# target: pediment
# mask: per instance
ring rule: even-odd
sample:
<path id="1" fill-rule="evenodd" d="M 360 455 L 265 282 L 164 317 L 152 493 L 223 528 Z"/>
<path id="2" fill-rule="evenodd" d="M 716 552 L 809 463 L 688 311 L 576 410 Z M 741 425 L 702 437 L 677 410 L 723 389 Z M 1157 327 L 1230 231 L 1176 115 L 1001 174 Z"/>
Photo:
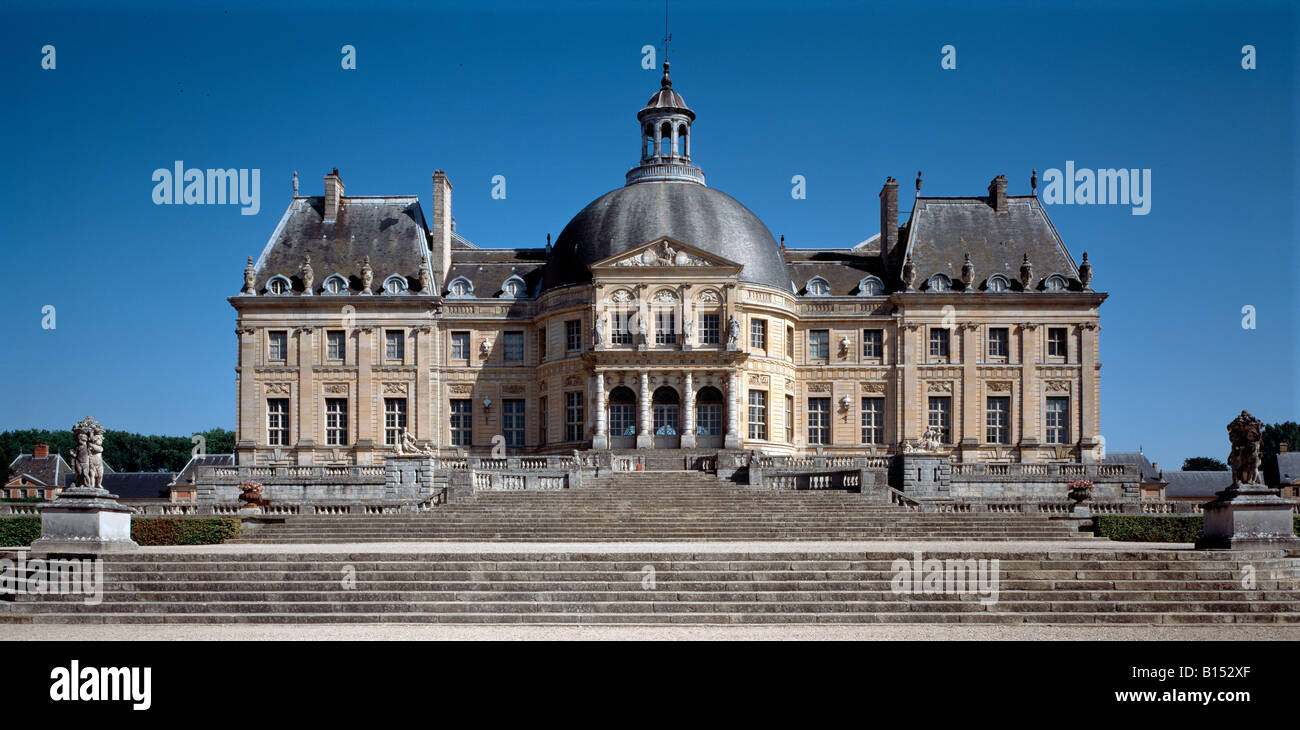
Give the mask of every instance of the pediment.
<path id="1" fill-rule="evenodd" d="M 664 237 L 646 243 L 590 265 L 593 270 L 605 268 L 635 268 L 658 269 L 693 268 L 718 268 L 740 270 L 742 265 L 710 253 L 668 237 Z"/>

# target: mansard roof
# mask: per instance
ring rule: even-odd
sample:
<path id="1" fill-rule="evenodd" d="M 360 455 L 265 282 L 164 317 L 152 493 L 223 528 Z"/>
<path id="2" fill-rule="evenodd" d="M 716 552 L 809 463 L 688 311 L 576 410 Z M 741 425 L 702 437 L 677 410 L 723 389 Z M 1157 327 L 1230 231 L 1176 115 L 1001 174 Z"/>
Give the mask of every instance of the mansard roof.
<path id="1" fill-rule="evenodd" d="M 829 296 L 856 296 L 861 282 L 866 276 L 874 276 L 882 280 L 887 294 L 895 290 L 877 251 L 871 252 L 861 249 L 805 249 L 785 248 L 784 257 L 796 295 L 806 295 L 807 282 L 816 277 L 824 279 L 830 287 Z"/>
<path id="2" fill-rule="evenodd" d="M 1053 274 L 1063 275 L 1072 291 L 1082 290 L 1078 270 L 1073 259 L 1036 196 L 1007 196 L 1006 211 L 995 210 L 989 197 L 917 197 L 905 230 L 906 254 L 893 264 L 899 272 L 907 256 L 911 256 L 916 270 L 915 287 L 937 273 L 944 274 L 954 281 L 960 281 L 965 254 L 969 252 L 974 268 L 974 290 L 982 290 L 986 279 L 998 273 L 1017 283 L 1023 258 L 1027 253 L 1034 272 L 1030 289 L 1037 290 L 1044 279 Z"/>
<path id="3" fill-rule="evenodd" d="M 1142 482 L 1154 482 L 1161 481 L 1154 464 L 1141 452 L 1111 452 L 1107 451 L 1102 463 L 1108 464 L 1131 465 L 1136 467 Z"/>
<path id="4" fill-rule="evenodd" d="M 55 487 L 60 486 L 66 476 L 72 476 L 72 469 L 59 454 L 51 452 L 47 457 L 38 458 L 31 454 L 21 454 L 9 465 L 13 478 L 27 477 L 29 482 L 37 485 Z"/>
<path id="5" fill-rule="evenodd" d="M 1217 492 L 1227 489 L 1232 484 L 1232 473 L 1228 471 L 1162 471 L 1161 480 L 1167 482 L 1165 489 L 1165 497 L 1193 497 L 1209 499 L 1213 499 Z"/>
<path id="6" fill-rule="evenodd" d="M 304 285 L 299 273 L 305 257 L 310 256 L 316 295 L 330 275 L 340 273 L 348 278 L 350 291 L 355 294 L 361 290 L 363 258 L 368 255 L 374 273 L 372 291 L 379 292 L 385 279 L 395 273 L 407 277 L 412 292 L 419 290 L 419 267 L 429 253 L 425 220 L 417 195 L 401 196 L 343 197 L 337 219 L 331 223 L 324 222 L 324 197 L 296 197 L 291 203 L 255 265 L 257 294 L 265 294 L 268 281 L 279 274 L 292 282 L 295 293 L 301 293 Z"/>
<path id="7" fill-rule="evenodd" d="M 495 249 L 453 249 L 451 269 L 446 282 L 442 282 L 442 293 L 446 294 L 446 287 L 458 278 L 463 277 L 473 285 L 475 298 L 491 298 L 499 295 L 503 283 L 513 275 L 523 279 L 529 298 L 535 293 L 543 275 L 543 270 L 547 257 L 545 249 Z"/>

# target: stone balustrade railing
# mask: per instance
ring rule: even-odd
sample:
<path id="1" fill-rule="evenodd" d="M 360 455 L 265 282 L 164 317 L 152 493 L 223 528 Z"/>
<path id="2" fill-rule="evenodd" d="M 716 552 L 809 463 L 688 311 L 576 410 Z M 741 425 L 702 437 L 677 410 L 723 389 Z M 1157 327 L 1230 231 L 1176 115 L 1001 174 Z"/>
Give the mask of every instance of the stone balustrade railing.
<path id="1" fill-rule="evenodd" d="M 1082 479 L 1095 479 L 1099 477 L 1131 477 L 1137 475 L 1136 466 L 1127 464 L 1101 464 L 1049 462 L 1045 463 L 970 463 L 956 462 L 951 464 L 951 474 L 954 479 L 961 477 L 1006 477 L 1019 479 L 1039 477 L 1054 478 L 1066 477 Z"/>

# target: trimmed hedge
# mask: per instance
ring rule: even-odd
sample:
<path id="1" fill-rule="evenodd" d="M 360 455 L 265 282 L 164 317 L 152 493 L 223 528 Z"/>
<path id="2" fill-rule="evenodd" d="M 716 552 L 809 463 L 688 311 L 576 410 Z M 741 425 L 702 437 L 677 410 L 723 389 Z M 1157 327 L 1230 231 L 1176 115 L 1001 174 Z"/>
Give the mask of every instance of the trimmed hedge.
<path id="1" fill-rule="evenodd" d="M 1203 518 L 1199 516 L 1106 515 L 1096 515 L 1094 519 L 1096 535 L 1117 541 L 1156 542 L 1170 542 L 1193 543 L 1203 535 Z M 1293 530 L 1300 535 L 1300 516 L 1294 516 L 1293 521 Z"/>
<path id="2" fill-rule="evenodd" d="M 240 520 L 233 518 L 138 518 L 131 521 L 132 539 L 142 546 L 218 544 L 240 535 Z M 27 546 L 40 537 L 40 516 L 17 516 L 0 518 L 0 546 L 10 547 Z"/>

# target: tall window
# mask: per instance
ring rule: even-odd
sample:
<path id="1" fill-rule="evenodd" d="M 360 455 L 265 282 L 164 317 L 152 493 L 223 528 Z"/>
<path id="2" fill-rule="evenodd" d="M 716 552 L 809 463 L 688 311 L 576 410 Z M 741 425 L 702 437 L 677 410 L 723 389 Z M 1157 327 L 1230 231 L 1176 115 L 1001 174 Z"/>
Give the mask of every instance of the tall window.
<path id="1" fill-rule="evenodd" d="M 502 422 L 503 434 L 506 446 L 515 447 L 521 447 L 525 445 L 525 401 L 521 399 L 503 399 L 502 404 Z"/>
<path id="2" fill-rule="evenodd" d="M 795 331 L 793 326 L 787 326 L 786 330 L 785 351 L 787 359 L 793 360 L 795 351 Z"/>
<path id="3" fill-rule="evenodd" d="M 812 361 L 826 361 L 829 357 L 829 330 L 811 330 L 808 332 L 809 344 L 809 359 Z"/>
<path id="4" fill-rule="evenodd" d="M 876 397 L 862 397 L 861 420 L 862 444 L 884 444 L 884 398 Z"/>
<path id="5" fill-rule="evenodd" d="M 938 428 L 941 433 L 941 442 L 946 443 L 951 443 L 951 396 L 931 396 L 928 402 L 928 426 Z"/>
<path id="6" fill-rule="evenodd" d="M 452 446 L 463 446 L 467 447 L 472 445 L 472 399 L 451 399 L 450 404 L 450 423 Z"/>
<path id="7" fill-rule="evenodd" d="M 470 332 L 451 332 L 452 352 L 452 360 L 467 361 L 470 359 Z"/>
<path id="8" fill-rule="evenodd" d="M 618 345 L 626 345 L 633 344 L 632 317 L 633 310 L 626 306 L 617 306 L 612 313 L 613 328 L 612 333 L 612 343 Z"/>
<path id="9" fill-rule="evenodd" d="M 1047 397 L 1046 402 L 1045 422 L 1046 428 L 1046 441 L 1050 444 L 1069 444 L 1069 430 L 1068 426 L 1069 410 L 1069 397 Z"/>
<path id="10" fill-rule="evenodd" d="M 1048 328 L 1047 335 L 1047 353 L 1049 357 L 1058 357 L 1065 358 L 1067 355 L 1067 329 L 1058 327 Z"/>
<path id="11" fill-rule="evenodd" d="M 655 321 L 655 344 L 667 344 L 671 345 L 676 343 L 676 314 L 675 310 L 666 308 L 659 308 L 654 311 Z"/>
<path id="12" fill-rule="evenodd" d="M 695 423 L 697 435 L 712 436 L 722 435 L 722 414 L 723 404 L 720 397 L 715 400 L 705 400 L 701 397 L 697 397 L 695 404 L 696 416 Z M 712 393 L 716 391 L 707 390 L 702 393 Z"/>
<path id="13" fill-rule="evenodd" d="M 544 396 L 539 399 L 539 443 L 544 445 L 548 442 L 548 438 L 549 428 L 548 430 L 549 417 L 548 398 Z"/>
<path id="14" fill-rule="evenodd" d="M 794 396 L 790 395 L 785 395 L 785 421 L 786 443 L 794 444 L 795 438 Z"/>
<path id="15" fill-rule="evenodd" d="M 287 331 L 269 331 L 268 335 L 269 351 L 268 356 L 271 361 L 285 362 L 287 358 Z"/>
<path id="16" fill-rule="evenodd" d="M 748 398 L 748 438 L 752 440 L 767 440 L 767 392 L 759 390 L 750 390 Z"/>
<path id="17" fill-rule="evenodd" d="M 537 333 L 538 358 L 540 362 L 545 360 L 547 355 L 547 331 L 545 327 L 542 327 Z"/>
<path id="18" fill-rule="evenodd" d="M 636 436 L 636 425 L 635 404 L 630 402 L 609 402 L 609 435 L 614 436 Z"/>
<path id="19" fill-rule="evenodd" d="M 403 398 L 384 398 L 385 428 L 385 445 L 398 445 L 407 426 L 407 400 Z"/>
<path id="20" fill-rule="evenodd" d="M 522 362 L 524 359 L 524 335 L 522 331 L 509 331 L 503 333 L 503 353 L 505 362 Z"/>
<path id="21" fill-rule="evenodd" d="M 701 338 L 700 343 L 706 345 L 716 345 L 720 343 L 720 315 L 716 313 L 707 313 L 701 315 L 700 336 Z"/>
<path id="22" fill-rule="evenodd" d="M 937 327 L 930 330 L 929 345 L 929 354 L 931 358 L 948 358 L 950 353 L 949 329 Z"/>
<path id="23" fill-rule="evenodd" d="M 883 330 L 879 329 L 867 329 L 863 331 L 863 357 L 879 359 L 883 357 Z"/>
<path id="24" fill-rule="evenodd" d="M 1004 358 L 1008 356 L 1009 350 L 1008 340 L 1009 338 L 1009 330 L 1005 327 L 993 327 L 988 329 L 988 356 L 991 358 Z"/>
<path id="25" fill-rule="evenodd" d="M 584 416 L 584 394 L 580 391 L 572 391 L 565 394 L 566 401 L 565 410 L 566 441 L 583 441 L 585 429 Z"/>
<path id="26" fill-rule="evenodd" d="M 808 398 L 807 422 L 808 428 L 808 444 L 813 445 L 824 445 L 830 443 L 830 398 Z"/>
<path id="27" fill-rule="evenodd" d="M 387 360 L 400 361 L 404 359 L 404 345 L 405 333 L 400 330 L 388 330 L 385 332 L 386 344 L 386 350 L 385 355 Z"/>
<path id="28" fill-rule="evenodd" d="M 338 446 L 347 445 L 348 407 L 348 401 L 344 398 L 326 398 L 326 445 Z"/>
<path id="29" fill-rule="evenodd" d="M 267 418 L 268 444 L 274 446 L 289 446 L 289 399 L 267 399 Z"/>
<path id="30" fill-rule="evenodd" d="M 583 344 L 583 340 L 581 328 L 581 320 L 565 320 L 566 340 L 566 348 L 568 352 L 581 351 Z"/>
<path id="31" fill-rule="evenodd" d="M 986 442 L 994 444 L 1010 444 L 1010 397 L 1004 396 L 989 396 L 986 403 Z"/>
<path id="32" fill-rule="evenodd" d="M 327 359 L 340 361 L 345 359 L 346 345 L 345 332 L 341 330 L 331 330 L 327 332 Z"/>
<path id="33" fill-rule="evenodd" d="M 767 350 L 767 321 L 759 318 L 751 318 L 751 349 Z"/>

